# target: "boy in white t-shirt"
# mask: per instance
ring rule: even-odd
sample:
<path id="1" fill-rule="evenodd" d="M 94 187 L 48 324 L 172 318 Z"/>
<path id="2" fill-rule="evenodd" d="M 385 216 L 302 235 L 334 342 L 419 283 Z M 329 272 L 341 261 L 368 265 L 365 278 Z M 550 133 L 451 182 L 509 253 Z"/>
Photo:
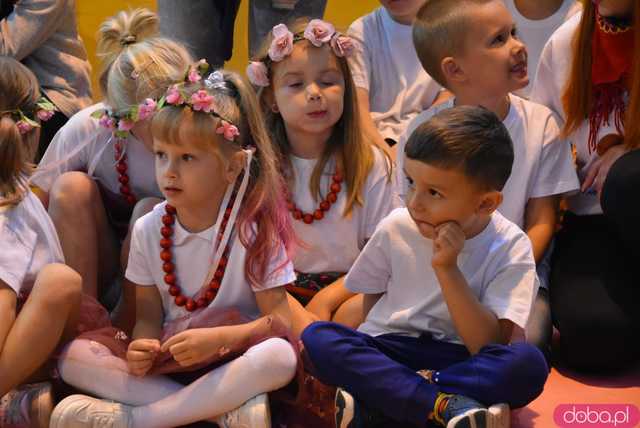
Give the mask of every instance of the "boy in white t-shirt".
<path id="1" fill-rule="evenodd" d="M 358 103 L 363 122 L 367 130 L 377 141 L 379 145 L 395 144 L 411 119 L 432 104 L 438 93 L 440 86 L 423 70 L 413 47 L 411 32 L 411 25 L 419 8 L 424 4 L 425 0 L 413 0 L 398 2 L 387 0 L 379 0 L 382 6 L 353 22 L 349 28 L 348 35 L 358 42 L 360 48 L 349 58 L 349 64 L 357 90 Z"/>
<path id="2" fill-rule="evenodd" d="M 540 57 L 544 45 L 558 27 L 581 10 L 581 4 L 574 0 L 555 0 L 543 2 L 536 0 L 503 0 L 506 6 L 516 22 L 518 37 L 527 45 L 528 57 L 528 70 L 531 82 L 523 88 L 514 92 L 518 95 L 528 99 L 531 92 L 532 84 L 535 78 Z"/>
<path id="3" fill-rule="evenodd" d="M 494 114 L 484 108 L 464 106 L 446 110 L 419 127 L 410 138 L 405 151 L 405 171 L 411 185 L 408 208 L 397 209 L 381 222 L 345 279 L 345 286 L 351 291 L 365 294 L 365 308 L 371 308 L 365 321 L 356 331 L 335 323 L 319 322 L 312 324 L 301 334 L 311 369 L 321 381 L 341 387 L 336 396 L 336 427 L 348 427 L 355 417 L 355 427 L 384 418 L 423 427 L 429 419 L 447 427 L 509 427 L 509 407 L 522 407 L 541 393 L 548 371 L 544 357 L 535 347 L 523 342 L 507 345 L 515 324 L 522 327 L 526 324 L 538 284 L 531 244 L 522 231 L 496 211 L 502 199 L 501 189 L 512 171 L 513 151 L 509 134 Z M 367 409 L 375 409 L 383 415 L 375 415 Z"/>
<path id="4" fill-rule="evenodd" d="M 530 238 L 542 285 L 530 322 L 526 330 L 527 340 L 535 344 L 548 355 L 552 330 L 547 291 L 547 254 L 555 229 L 559 199 L 563 195 L 577 190 L 579 186 L 568 143 L 560 138 L 560 131 L 556 118 L 550 109 L 509 93 L 528 84 L 526 47 L 516 35 L 514 20 L 501 0 L 463 0 L 456 2 L 434 0 L 428 2 L 419 12 L 414 25 L 414 38 L 417 52 L 426 71 L 456 96 L 422 113 L 412 121 L 407 130 L 407 136 L 421 123 L 437 112 L 455 105 L 482 105 L 498 115 L 509 132 L 514 145 L 514 158 L 513 171 L 503 190 L 503 201 L 499 208 L 500 213 L 524 230 Z M 406 137 L 402 137 L 398 149 L 401 153 Z M 402 170 L 402 162 L 398 160 L 398 170 Z"/>

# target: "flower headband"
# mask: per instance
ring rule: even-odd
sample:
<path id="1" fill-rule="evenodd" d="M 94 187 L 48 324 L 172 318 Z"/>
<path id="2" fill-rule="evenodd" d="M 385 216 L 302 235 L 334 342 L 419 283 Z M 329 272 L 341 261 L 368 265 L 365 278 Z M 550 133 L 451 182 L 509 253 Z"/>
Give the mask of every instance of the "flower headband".
<path id="1" fill-rule="evenodd" d="M 217 106 L 214 97 L 209 93 L 212 90 L 226 91 L 232 93 L 236 90 L 229 86 L 222 72 L 218 70 L 211 73 L 205 78 L 210 66 L 203 58 L 195 64 L 189 67 L 183 82 L 172 85 L 158 103 L 158 110 L 167 105 L 178 106 L 188 106 L 194 111 L 199 111 L 210 114 L 220 120 L 219 125 L 216 129 L 216 133 L 222 135 L 227 141 L 234 142 L 236 138 L 240 135 L 238 128 L 234 125 L 232 121 L 224 117 L 217 112 Z M 194 92 L 189 96 L 187 91 L 195 85 L 202 85 L 205 87 Z"/>
<path id="2" fill-rule="evenodd" d="M 170 86 L 164 96 L 156 102 L 153 98 L 148 98 L 142 103 L 127 110 L 117 112 L 113 112 L 108 109 L 97 110 L 90 115 L 98 120 L 101 126 L 112 130 L 115 136 L 120 139 L 125 139 L 137 121 L 145 120 L 164 107 L 169 105 L 176 106 L 188 106 L 193 110 L 208 113 L 220 119 L 220 124 L 216 129 L 216 133 L 222 135 L 227 140 L 233 142 L 240 134 L 237 127 L 229 120 L 221 116 L 215 111 L 216 107 L 214 97 L 205 89 L 200 89 L 190 96 L 187 95 L 187 88 L 199 83 L 210 67 L 204 59 L 189 67 L 182 82 Z M 214 71 L 203 81 L 206 89 L 230 90 L 221 71 Z"/>
<path id="3" fill-rule="evenodd" d="M 269 48 L 267 57 L 262 61 L 252 61 L 247 68 L 247 75 L 252 84 L 256 86 L 265 87 L 270 85 L 268 74 L 268 68 L 271 62 L 278 62 L 290 55 L 293 49 L 293 44 L 299 41 L 307 40 L 316 47 L 320 47 L 327 43 L 329 43 L 335 55 L 339 57 L 347 57 L 351 55 L 355 49 L 354 41 L 351 38 L 336 31 L 333 25 L 325 21 L 318 19 L 313 19 L 308 24 L 303 33 L 293 34 L 285 24 L 279 24 L 272 28 L 273 39 Z"/>
<path id="4" fill-rule="evenodd" d="M 35 113 L 35 117 L 31 118 L 20 109 L 17 109 L 0 112 L 0 116 L 9 115 L 15 120 L 20 134 L 24 135 L 33 129 L 41 126 L 36 120 L 36 118 L 43 122 L 45 122 L 52 118 L 57 110 L 54 104 L 50 102 L 47 98 L 42 97 L 36 102 L 36 106 L 33 112 Z"/>

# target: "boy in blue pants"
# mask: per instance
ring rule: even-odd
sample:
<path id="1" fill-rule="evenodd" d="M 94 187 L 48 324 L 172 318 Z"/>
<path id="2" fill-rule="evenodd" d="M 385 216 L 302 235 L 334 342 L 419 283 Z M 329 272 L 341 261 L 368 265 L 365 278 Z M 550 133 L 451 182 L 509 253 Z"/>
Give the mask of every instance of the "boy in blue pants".
<path id="1" fill-rule="evenodd" d="M 501 190 L 510 174 L 514 155 L 509 133 L 495 114 L 481 107 L 462 106 L 443 111 L 419 127 L 408 140 L 405 151 L 405 173 L 410 184 L 407 208 L 397 209 L 381 222 L 346 277 L 345 285 L 350 291 L 365 294 L 366 320 L 357 331 L 331 322 L 314 322 L 301 335 L 314 374 L 323 382 L 338 386 L 336 418 L 337 427 L 373 426 L 375 417 L 372 410 L 400 423 L 423 426 L 431 422 L 450 428 L 477 427 L 502 428 L 510 425 L 509 407 L 523 407 L 541 393 L 548 374 L 548 368 L 542 352 L 527 343 L 508 344 L 515 325 L 522 327 L 526 324 L 538 285 L 531 244 L 526 234 L 496 211 L 502 200 Z"/>

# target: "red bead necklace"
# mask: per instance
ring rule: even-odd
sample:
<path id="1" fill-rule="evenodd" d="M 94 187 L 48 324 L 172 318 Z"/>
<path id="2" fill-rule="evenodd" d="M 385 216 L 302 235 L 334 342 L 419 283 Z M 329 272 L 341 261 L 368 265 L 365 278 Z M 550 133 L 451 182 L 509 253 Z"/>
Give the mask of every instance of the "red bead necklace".
<path id="1" fill-rule="evenodd" d="M 232 240 L 231 238 L 227 244 L 219 261 L 212 279 L 200 292 L 200 297 L 194 299 L 184 296 L 181 288 L 177 283 L 171 248 L 173 244 L 171 237 L 173 234 L 173 226 L 175 222 L 176 208 L 168 204 L 165 207 L 166 214 L 162 216 L 162 222 L 164 226 L 161 229 L 160 250 L 160 257 L 163 263 L 164 280 L 169 288 L 168 293 L 174 297 L 174 301 L 177 306 L 184 307 L 189 312 L 208 306 L 216 297 L 224 276 L 230 250 Z M 229 202 L 228 208 L 226 208 L 217 238 L 217 242 L 216 249 L 219 244 L 227 226 L 233 204 L 234 198 L 233 196 Z"/>
<path id="2" fill-rule="evenodd" d="M 120 192 L 123 197 L 130 205 L 134 205 L 137 201 L 136 197 L 132 193 L 129 184 L 129 177 L 127 173 L 128 168 L 127 161 L 127 155 L 123 152 L 124 140 L 119 138 L 118 138 L 114 146 L 115 152 L 116 169 L 119 175 L 118 180 L 120 184 Z"/>
<path id="3" fill-rule="evenodd" d="M 321 221 L 324 217 L 324 213 L 328 211 L 337 200 L 338 193 L 341 191 L 341 184 L 344 179 L 340 171 L 337 168 L 336 171 L 332 177 L 332 183 L 330 186 L 330 191 L 324 200 L 320 202 L 319 207 L 312 213 L 305 213 L 299 209 L 293 201 L 290 192 L 285 187 L 285 194 L 288 210 L 291 212 L 294 219 L 302 221 L 307 224 L 311 224 L 315 221 Z"/>

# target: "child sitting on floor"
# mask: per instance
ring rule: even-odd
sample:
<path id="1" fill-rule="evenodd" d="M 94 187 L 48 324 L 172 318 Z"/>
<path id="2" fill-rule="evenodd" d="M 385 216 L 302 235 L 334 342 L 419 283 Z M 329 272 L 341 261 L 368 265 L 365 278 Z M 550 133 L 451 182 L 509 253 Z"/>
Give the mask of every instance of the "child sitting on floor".
<path id="1" fill-rule="evenodd" d="M 384 418 L 423 427 L 430 420 L 447 427 L 509 427 L 509 407 L 523 407 L 541 393 L 548 373 L 544 357 L 534 346 L 525 343 L 507 344 L 515 325 L 523 327 L 527 321 L 538 284 L 531 244 L 522 231 L 496 211 L 502 200 L 501 191 L 511 172 L 513 149 L 508 132 L 495 115 L 483 108 L 465 106 L 444 111 L 419 127 L 410 138 L 405 151 L 405 172 L 410 185 L 408 208 L 397 209 L 383 220 L 347 275 L 344 286 L 352 292 L 365 293 L 365 308 L 372 308 L 358 331 L 330 322 L 314 322 L 301 334 L 305 349 L 317 377 L 323 382 L 341 387 L 336 394 L 336 427 L 348 427 L 355 414 L 357 427 Z M 375 409 L 383 414 L 379 416 L 367 409 Z"/>

